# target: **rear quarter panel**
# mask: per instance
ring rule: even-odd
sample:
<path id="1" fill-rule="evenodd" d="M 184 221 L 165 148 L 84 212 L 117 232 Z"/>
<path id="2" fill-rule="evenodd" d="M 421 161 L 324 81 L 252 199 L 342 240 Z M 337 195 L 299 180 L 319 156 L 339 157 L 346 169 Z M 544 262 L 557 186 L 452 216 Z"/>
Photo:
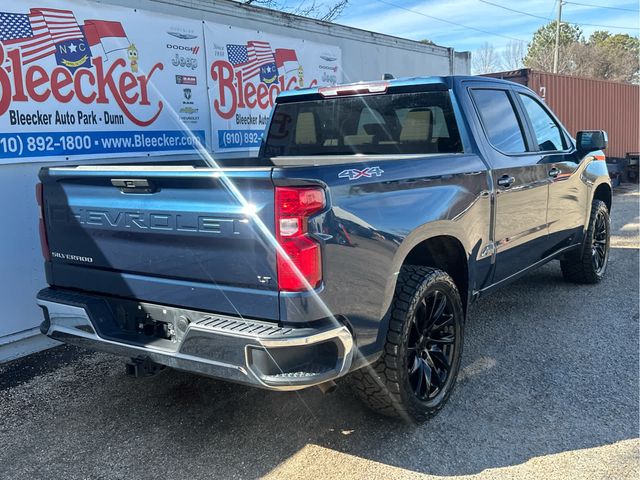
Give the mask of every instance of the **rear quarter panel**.
<path id="1" fill-rule="evenodd" d="M 281 313 L 283 321 L 296 322 L 311 318 L 327 317 L 327 313 L 347 319 L 356 336 L 356 342 L 363 356 L 378 352 L 386 331 L 380 324 L 386 321 L 400 267 L 411 249 L 426 239 L 442 235 L 453 236 L 459 240 L 470 259 L 470 277 L 482 280 L 488 273 L 491 259 L 478 263 L 483 248 L 489 241 L 490 213 L 489 178 L 483 162 L 475 155 L 453 155 L 438 155 L 378 161 L 370 156 L 360 162 L 274 169 L 273 178 L 275 185 L 320 181 L 328 186 L 328 210 L 310 223 L 310 230 L 323 244 L 323 286 L 314 294 L 281 295 Z M 352 169 L 361 170 L 375 167 L 379 175 L 363 176 L 351 180 L 340 176 L 341 172 Z"/>

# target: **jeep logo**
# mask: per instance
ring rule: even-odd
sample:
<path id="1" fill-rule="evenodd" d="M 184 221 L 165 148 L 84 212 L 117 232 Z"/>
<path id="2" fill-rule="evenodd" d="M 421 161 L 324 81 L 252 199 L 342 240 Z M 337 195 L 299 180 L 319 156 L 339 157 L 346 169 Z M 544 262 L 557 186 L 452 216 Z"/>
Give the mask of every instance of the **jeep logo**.
<path id="1" fill-rule="evenodd" d="M 180 55 L 177 52 L 175 56 L 172 60 L 172 64 L 176 67 L 180 67 L 189 68 L 193 70 L 198 67 L 198 63 L 196 58 L 187 58 Z"/>

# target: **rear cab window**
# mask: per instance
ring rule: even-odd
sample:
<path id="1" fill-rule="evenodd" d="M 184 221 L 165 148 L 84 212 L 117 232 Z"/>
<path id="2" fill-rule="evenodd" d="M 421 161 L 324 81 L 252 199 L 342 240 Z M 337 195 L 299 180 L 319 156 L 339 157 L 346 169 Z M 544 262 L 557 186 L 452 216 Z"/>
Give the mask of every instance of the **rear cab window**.
<path id="1" fill-rule="evenodd" d="M 371 95 L 344 96 L 277 104 L 264 145 L 263 153 L 267 156 L 303 156 L 365 154 L 424 154 L 463 153 L 462 144 L 448 90 L 433 92 L 391 93 Z"/>
<path id="2" fill-rule="evenodd" d="M 511 154 L 525 153 L 527 149 L 523 128 L 507 91 L 498 89 L 472 89 L 472 96 L 477 108 L 485 131 L 489 141 L 496 149 L 504 153 Z"/>

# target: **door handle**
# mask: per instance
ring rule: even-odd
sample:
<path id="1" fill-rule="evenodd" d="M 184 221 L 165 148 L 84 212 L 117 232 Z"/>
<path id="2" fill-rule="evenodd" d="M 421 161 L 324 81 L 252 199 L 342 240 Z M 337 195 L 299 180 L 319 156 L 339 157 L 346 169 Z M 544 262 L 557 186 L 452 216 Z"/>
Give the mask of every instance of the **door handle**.
<path id="1" fill-rule="evenodd" d="M 553 167 L 550 171 L 549 169 L 548 175 L 553 178 L 555 178 L 561 173 L 559 169 L 555 167 Z"/>
<path id="2" fill-rule="evenodd" d="M 123 193 L 132 194 L 144 194 L 155 193 L 157 190 L 153 183 L 145 179 L 111 179 L 111 184 L 114 186 L 119 188 Z"/>
<path id="3" fill-rule="evenodd" d="M 501 187 L 506 188 L 510 188 L 513 183 L 515 182 L 515 178 L 511 176 L 507 175 L 504 175 L 498 179 L 497 184 Z"/>

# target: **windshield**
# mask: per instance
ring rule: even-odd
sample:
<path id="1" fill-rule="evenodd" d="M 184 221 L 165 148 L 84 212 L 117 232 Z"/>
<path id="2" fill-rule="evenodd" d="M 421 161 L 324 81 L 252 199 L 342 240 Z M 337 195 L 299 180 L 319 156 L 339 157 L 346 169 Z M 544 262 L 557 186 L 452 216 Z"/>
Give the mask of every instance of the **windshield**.
<path id="1" fill-rule="evenodd" d="M 460 138 L 448 92 L 425 92 L 343 97 L 280 104 L 276 106 L 263 153 L 268 156 L 333 155 L 360 153 L 365 154 L 410 154 L 461 153 L 462 149 Z"/>

